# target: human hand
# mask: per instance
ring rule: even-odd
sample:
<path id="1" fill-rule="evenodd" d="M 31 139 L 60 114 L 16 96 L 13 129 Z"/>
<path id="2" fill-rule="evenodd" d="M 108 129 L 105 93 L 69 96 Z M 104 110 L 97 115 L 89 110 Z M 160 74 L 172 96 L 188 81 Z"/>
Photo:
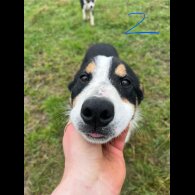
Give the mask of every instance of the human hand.
<path id="1" fill-rule="evenodd" d="M 93 194 L 112 195 L 116 195 L 120 194 L 121 189 L 125 179 L 126 171 L 125 162 L 123 154 L 123 150 L 125 142 L 125 138 L 127 134 L 127 129 L 118 137 L 108 143 L 103 145 L 97 144 L 92 144 L 88 142 L 76 131 L 71 123 L 66 126 L 64 135 L 63 140 L 63 146 L 65 158 L 65 166 L 63 178 L 57 188 L 53 191 L 52 195 L 70 195 L 89 195 Z"/>

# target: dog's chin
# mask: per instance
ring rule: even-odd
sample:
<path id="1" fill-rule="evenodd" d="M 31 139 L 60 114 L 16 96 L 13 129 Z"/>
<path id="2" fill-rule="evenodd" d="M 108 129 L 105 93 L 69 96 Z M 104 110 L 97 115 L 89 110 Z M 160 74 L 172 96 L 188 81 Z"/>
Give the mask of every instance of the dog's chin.
<path id="1" fill-rule="evenodd" d="M 96 144 L 103 144 L 107 143 L 111 140 L 112 140 L 113 137 L 111 136 L 104 136 L 106 135 L 98 136 L 94 136 L 94 134 L 92 133 L 85 133 L 81 132 L 82 137 L 83 136 L 85 140 L 91 143 Z"/>
<path id="2" fill-rule="evenodd" d="M 83 136 L 85 140 L 91 143 L 98 144 L 104 144 L 110 141 L 114 138 L 115 134 L 111 129 L 113 128 L 110 127 L 97 129 L 95 130 L 89 126 L 85 124 L 80 124 L 77 129 L 79 133 Z M 106 132 L 108 133 L 105 133 Z"/>

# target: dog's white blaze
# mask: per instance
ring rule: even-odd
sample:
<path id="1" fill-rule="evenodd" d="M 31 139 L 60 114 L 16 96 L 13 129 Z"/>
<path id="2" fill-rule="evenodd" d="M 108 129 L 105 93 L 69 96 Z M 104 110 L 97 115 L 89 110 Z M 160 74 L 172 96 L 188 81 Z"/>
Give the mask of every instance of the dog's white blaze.
<path id="1" fill-rule="evenodd" d="M 106 83 L 106 84 L 110 83 L 109 78 L 109 72 L 112 60 L 112 57 L 98 56 L 94 58 L 96 67 L 94 72 L 93 75 L 92 84 L 93 82 L 98 83 Z"/>
<path id="2" fill-rule="evenodd" d="M 94 71 L 92 74 L 92 79 L 90 82 L 78 96 L 77 99 L 76 104 L 73 108 L 70 114 L 70 117 L 74 125 L 78 130 L 79 128 L 79 123 L 84 123 L 80 115 L 81 108 L 84 101 L 91 97 L 95 96 L 100 97 L 105 97 L 109 99 L 114 105 L 114 117 L 112 121 L 109 125 L 115 129 L 111 129 L 115 132 L 114 138 L 121 134 L 124 129 L 128 127 L 128 126 L 130 122 L 130 127 L 131 127 L 131 121 L 135 111 L 135 106 L 129 102 L 127 103 L 123 101 L 115 87 L 112 84 L 109 78 L 109 72 L 111 65 L 112 61 L 112 57 L 98 56 L 94 58 L 95 67 Z M 105 141 L 106 142 L 112 139 L 112 136 L 110 139 Z M 130 130 L 131 131 L 132 127 Z"/>

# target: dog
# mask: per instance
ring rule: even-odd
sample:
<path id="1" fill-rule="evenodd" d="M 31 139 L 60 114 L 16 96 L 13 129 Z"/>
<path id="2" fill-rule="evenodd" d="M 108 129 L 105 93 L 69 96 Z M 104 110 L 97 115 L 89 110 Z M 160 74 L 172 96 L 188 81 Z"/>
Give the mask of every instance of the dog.
<path id="1" fill-rule="evenodd" d="M 90 19 L 90 23 L 93 27 L 94 25 L 94 14 L 95 0 L 80 0 L 82 11 L 83 16 L 83 20 L 85 20 Z"/>
<path id="2" fill-rule="evenodd" d="M 68 87 L 71 93 L 70 102 L 71 100 L 70 121 L 79 133 L 89 142 L 97 144 L 103 144 L 108 142 L 122 133 L 125 129 L 129 127 L 129 130 L 126 138 L 126 142 L 128 141 L 131 134 L 139 119 L 140 119 L 139 105 L 143 99 L 143 90 L 141 89 L 139 79 L 130 67 L 125 62 L 121 60 L 115 48 L 109 44 L 100 43 L 91 46 L 87 51 L 83 59 L 80 69 L 75 75 L 73 80 L 69 83 Z"/>

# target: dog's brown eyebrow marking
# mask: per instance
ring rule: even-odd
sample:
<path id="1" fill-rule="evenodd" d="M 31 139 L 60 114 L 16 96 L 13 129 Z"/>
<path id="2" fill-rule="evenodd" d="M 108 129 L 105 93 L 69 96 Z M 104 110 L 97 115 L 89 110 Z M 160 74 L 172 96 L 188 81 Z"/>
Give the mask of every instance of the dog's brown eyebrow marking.
<path id="1" fill-rule="evenodd" d="M 95 64 L 91 62 L 91 63 L 88 64 L 85 70 L 88 74 L 92 73 L 93 72 L 95 68 Z"/>
<path id="2" fill-rule="evenodd" d="M 115 70 L 115 74 L 119 76 L 119 77 L 123 77 L 127 75 L 126 69 L 124 65 L 123 64 L 119 64 L 116 68 Z"/>

